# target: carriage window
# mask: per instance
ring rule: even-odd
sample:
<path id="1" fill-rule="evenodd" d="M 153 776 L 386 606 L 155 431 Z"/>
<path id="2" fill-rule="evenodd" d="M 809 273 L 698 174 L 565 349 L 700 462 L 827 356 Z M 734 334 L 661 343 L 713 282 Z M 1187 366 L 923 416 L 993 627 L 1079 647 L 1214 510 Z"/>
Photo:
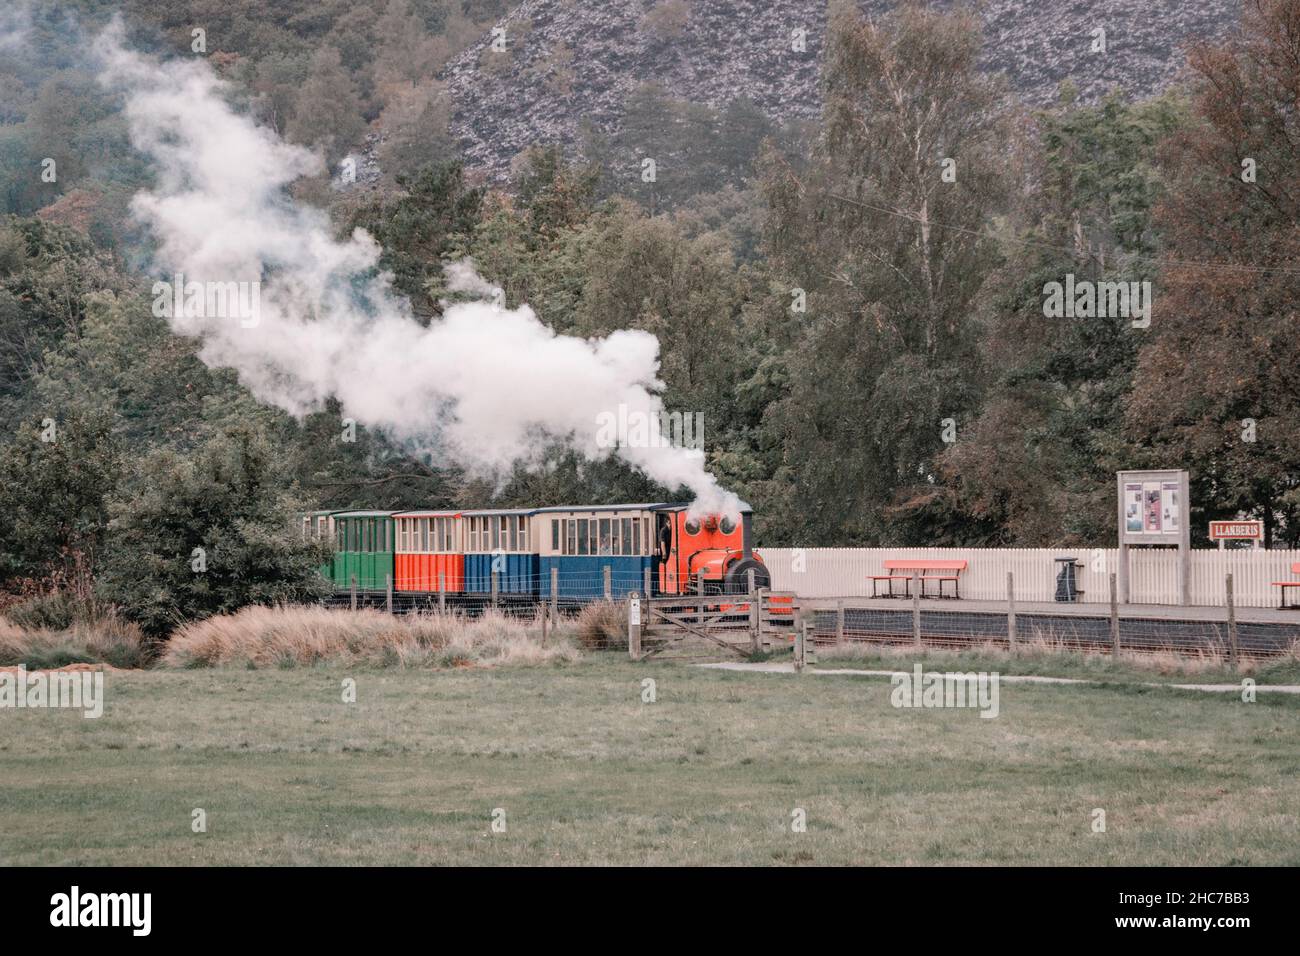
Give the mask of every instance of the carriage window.
<path id="1" fill-rule="evenodd" d="M 561 551 L 560 536 L 560 519 L 551 519 L 551 550 L 557 553 Z"/>
<path id="2" fill-rule="evenodd" d="M 578 519 L 576 523 L 577 525 L 577 543 L 578 545 L 577 554 L 586 556 L 589 552 L 589 527 L 590 521 L 587 519 Z"/>
<path id="3" fill-rule="evenodd" d="M 637 552 L 633 549 L 633 544 L 631 539 L 632 531 L 633 519 L 624 517 L 621 521 L 621 554 L 626 555 L 632 555 Z"/>
<path id="4" fill-rule="evenodd" d="M 519 550 L 523 552 L 529 551 L 527 515 L 518 515 L 517 520 L 519 531 Z"/>
<path id="5" fill-rule="evenodd" d="M 641 537 L 640 532 L 642 519 L 634 518 L 632 521 L 632 531 L 633 555 L 642 555 L 641 544 Z"/>
<path id="6" fill-rule="evenodd" d="M 576 519 L 565 519 L 565 548 L 564 553 L 567 555 L 574 555 L 577 553 L 576 534 Z"/>

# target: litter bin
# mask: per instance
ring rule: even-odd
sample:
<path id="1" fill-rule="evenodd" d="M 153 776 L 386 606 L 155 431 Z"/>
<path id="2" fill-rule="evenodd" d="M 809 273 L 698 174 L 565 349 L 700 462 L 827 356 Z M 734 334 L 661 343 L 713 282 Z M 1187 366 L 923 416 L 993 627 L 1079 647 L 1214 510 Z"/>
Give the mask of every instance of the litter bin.
<path id="1" fill-rule="evenodd" d="M 1076 570 L 1082 566 L 1078 561 L 1077 557 L 1067 556 L 1054 559 L 1059 567 L 1056 575 L 1055 602 L 1078 602 L 1080 592 L 1077 585 Z"/>

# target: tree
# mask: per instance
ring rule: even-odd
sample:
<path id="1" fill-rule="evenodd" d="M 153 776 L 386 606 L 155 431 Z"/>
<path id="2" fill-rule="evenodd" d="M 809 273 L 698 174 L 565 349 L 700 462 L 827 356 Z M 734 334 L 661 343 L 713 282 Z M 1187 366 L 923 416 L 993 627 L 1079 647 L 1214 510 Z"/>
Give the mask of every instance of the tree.
<path id="1" fill-rule="evenodd" d="M 787 317 L 800 331 L 785 365 L 789 391 L 765 415 L 768 447 L 780 450 L 761 500 L 771 502 L 775 528 L 800 526 L 814 540 L 836 544 L 895 542 L 938 532 L 925 524 L 924 507 L 936 493 L 936 458 L 944 448 L 942 419 L 960 419 L 978 405 L 981 379 L 978 346 L 983 330 L 980 296 L 1000 257 L 985 224 L 1001 200 L 1006 133 L 999 85 L 979 71 L 980 24 L 967 13 L 941 14 L 909 3 L 882 21 L 864 20 L 852 6 L 840 6 L 832 16 L 824 73 L 826 93 L 821 135 L 805 170 L 770 152 L 764 163 L 763 188 L 770 207 L 766 240 Z M 910 530 L 899 525 L 915 514 L 917 524 Z M 802 515 L 787 510 L 793 499 Z"/>
<path id="2" fill-rule="evenodd" d="M 164 449 L 142 459 L 132 480 L 115 497 L 99 591 L 151 635 L 161 635 L 184 622 L 233 611 L 250 604 L 303 601 L 319 597 L 327 586 L 318 569 L 328 558 L 328 545 L 301 538 L 300 517 L 307 507 L 288 483 L 279 455 L 265 435 L 250 427 L 236 427 L 216 434 L 188 456 Z"/>
<path id="3" fill-rule="evenodd" d="M 1300 195 L 1293 176 L 1300 165 L 1300 6 L 1290 0 L 1257 0 L 1246 5 L 1240 39 L 1193 48 L 1189 63 L 1196 79 L 1194 95 L 1195 122 L 1173 139 L 1164 153 L 1172 186 L 1157 211 L 1157 221 L 1166 238 L 1160 294 L 1152 320 L 1151 341 L 1141 352 L 1127 420 L 1137 441 L 1150 442 L 1162 460 L 1191 470 L 1193 502 L 1204 503 L 1206 519 L 1248 515 L 1264 520 L 1267 544 L 1300 545 L 1300 445 L 1293 439 L 1300 412 L 1300 339 L 1296 334 L 1300 296 Z"/>
<path id="4" fill-rule="evenodd" d="M 0 579 L 15 577 L 37 578 L 52 589 L 68 588 L 81 598 L 90 597 L 96 564 L 108 516 L 107 499 L 120 476 L 121 450 L 112 430 L 112 416 L 75 405 L 39 421 L 23 421 L 13 439 L 0 449 Z"/>
<path id="5" fill-rule="evenodd" d="M 939 464 L 948 493 L 942 504 L 970 525 L 966 542 L 1016 546 L 1095 545 L 1114 536 L 1114 471 L 1142 465 L 1145 456 L 1125 435 L 1124 417 L 1138 354 L 1150 330 L 1134 328 L 1129 317 L 1047 318 L 1044 309 L 1044 287 L 1071 274 L 1084 281 L 1139 282 L 1154 279 L 1153 255 L 1160 242 L 1150 212 L 1166 187 L 1153 159 L 1158 144 L 1182 122 L 1179 101 L 1166 97 L 1134 105 L 1114 95 L 1095 107 L 1068 104 L 1037 116 L 1038 137 L 1021 148 L 1013 164 L 1031 186 L 1006 233 L 1007 261 L 990 286 L 993 317 L 982 347 L 986 367 L 996 370 L 983 407 L 972 421 L 962 421 L 958 439 Z"/>
<path id="6" fill-rule="evenodd" d="M 365 129 L 361 104 L 353 81 L 343 67 L 339 50 L 327 45 L 318 50 L 311 60 L 307 76 L 295 99 L 293 117 L 287 127 L 288 135 L 295 141 L 321 149 L 330 164 L 341 158 L 360 140 Z"/>
<path id="7" fill-rule="evenodd" d="M 426 319 L 437 313 L 437 297 L 442 281 L 442 260 L 457 251 L 462 253 L 479 219 L 484 189 L 466 184 L 463 168 L 459 162 L 436 162 L 425 165 L 411 177 L 399 176 L 398 184 L 406 192 L 390 201 L 376 200 L 357 212 L 351 225 L 366 228 L 382 245 L 381 267 L 393 271 L 395 287 L 412 301 L 416 314 Z"/>

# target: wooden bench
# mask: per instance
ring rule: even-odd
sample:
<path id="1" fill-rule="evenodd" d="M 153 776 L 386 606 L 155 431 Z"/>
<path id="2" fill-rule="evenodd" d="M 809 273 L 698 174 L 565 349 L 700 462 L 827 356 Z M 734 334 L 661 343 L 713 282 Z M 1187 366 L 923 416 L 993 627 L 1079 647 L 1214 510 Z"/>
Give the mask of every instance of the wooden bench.
<path id="1" fill-rule="evenodd" d="M 916 559 L 890 559 L 883 562 L 884 574 L 867 576 L 872 581 L 873 597 L 877 597 L 877 581 L 884 580 L 888 582 L 888 592 L 886 597 L 910 596 L 910 589 L 906 588 L 904 595 L 896 595 L 893 590 L 893 580 L 910 581 L 915 573 L 920 579 L 920 596 L 925 597 L 925 586 L 927 581 L 938 582 L 939 592 L 938 596 L 943 597 L 943 582 L 948 581 L 953 583 L 953 598 L 959 598 L 959 576 L 968 566 L 968 561 L 962 560 Z"/>
<path id="2" fill-rule="evenodd" d="M 1300 580 L 1292 580 L 1290 581 L 1276 581 L 1271 583 L 1280 588 L 1280 609 L 1296 608 L 1300 608 L 1300 605 L 1288 605 L 1286 602 L 1287 588 L 1300 588 Z M 1294 574 L 1300 574 L 1300 562 L 1291 563 L 1291 572 Z"/>

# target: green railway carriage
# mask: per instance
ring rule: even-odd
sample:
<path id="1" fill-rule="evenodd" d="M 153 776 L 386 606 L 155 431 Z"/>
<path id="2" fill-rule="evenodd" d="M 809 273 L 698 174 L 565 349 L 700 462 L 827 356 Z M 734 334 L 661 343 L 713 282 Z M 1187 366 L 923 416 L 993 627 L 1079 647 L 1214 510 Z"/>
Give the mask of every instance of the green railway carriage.
<path id="1" fill-rule="evenodd" d="M 392 511 L 348 511 L 332 513 L 335 552 L 328 574 L 336 590 L 349 590 L 355 575 L 357 589 L 364 591 L 384 591 L 394 571 L 394 524 Z"/>

